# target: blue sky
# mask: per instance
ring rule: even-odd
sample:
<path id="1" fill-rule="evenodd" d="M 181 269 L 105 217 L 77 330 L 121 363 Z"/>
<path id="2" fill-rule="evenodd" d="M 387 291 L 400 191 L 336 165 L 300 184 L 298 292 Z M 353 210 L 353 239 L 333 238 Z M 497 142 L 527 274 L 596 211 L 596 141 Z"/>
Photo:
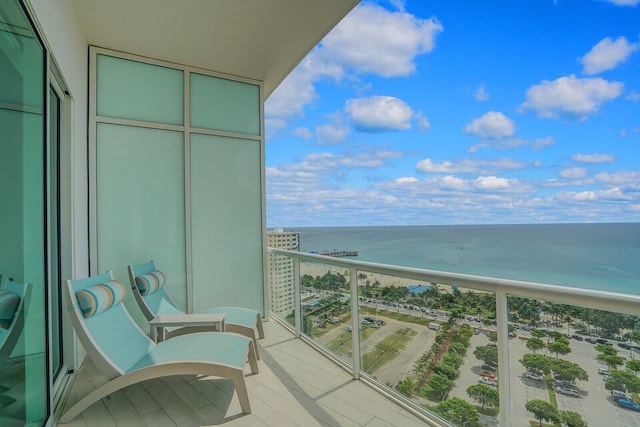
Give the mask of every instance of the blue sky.
<path id="1" fill-rule="evenodd" d="M 640 0 L 489 0 L 483 1 L 419 0 L 411 1 L 362 1 L 299 65 L 265 102 L 267 227 L 382 225 L 592 222 L 640 222 Z"/>

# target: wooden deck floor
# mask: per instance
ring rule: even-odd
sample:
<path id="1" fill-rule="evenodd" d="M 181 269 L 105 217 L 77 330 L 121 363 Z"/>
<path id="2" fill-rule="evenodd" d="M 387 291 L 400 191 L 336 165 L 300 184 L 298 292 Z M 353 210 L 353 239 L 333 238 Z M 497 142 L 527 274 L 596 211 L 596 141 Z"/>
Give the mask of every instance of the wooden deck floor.
<path id="1" fill-rule="evenodd" d="M 359 381 L 354 381 L 348 374 L 301 341 L 294 338 L 291 333 L 276 322 L 265 322 L 265 339 L 259 341 L 262 358 L 259 362 L 260 373 L 256 375 L 247 374 L 246 380 L 253 412 L 248 415 L 242 414 L 231 382 L 219 379 L 203 379 L 192 376 L 178 376 L 148 381 L 131 386 L 96 403 L 70 423 L 57 425 L 72 427 L 117 426 L 178 426 L 182 427 L 218 425 L 231 426 L 301 426 L 363 426 L 372 427 L 393 426 L 404 427 L 425 426 L 422 422 Z M 85 360 L 75 379 L 67 403 L 73 403 L 106 380 L 89 360 Z"/>

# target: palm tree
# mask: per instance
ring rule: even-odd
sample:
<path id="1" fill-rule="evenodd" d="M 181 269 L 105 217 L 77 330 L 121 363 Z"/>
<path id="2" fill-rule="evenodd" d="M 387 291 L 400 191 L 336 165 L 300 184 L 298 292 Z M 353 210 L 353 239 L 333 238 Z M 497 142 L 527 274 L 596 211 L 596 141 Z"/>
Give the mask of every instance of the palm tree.
<path id="1" fill-rule="evenodd" d="M 362 273 L 358 273 L 357 278 L 359 280 L 363 282 L 367 279 L 368 276 L 366 274 Z"/>
<path id="2" fill-rule="evenodd" d="M 396 390 L 407 397 L 411 397 L 416 389 L 416 385 L 415 381 L 412 377 L 408 376 L 401 381 L 400 380 L 396 386 Z"/>

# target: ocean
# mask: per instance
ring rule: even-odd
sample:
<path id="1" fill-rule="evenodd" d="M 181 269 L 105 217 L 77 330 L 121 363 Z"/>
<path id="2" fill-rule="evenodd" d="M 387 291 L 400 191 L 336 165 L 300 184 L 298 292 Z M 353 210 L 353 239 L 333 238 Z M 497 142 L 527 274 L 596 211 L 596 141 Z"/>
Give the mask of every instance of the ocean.
<path id="1" fill-rule="evenodd" d="M 365 261 L 493 277 L 519 280 L 640 295 L 640 223 L 609 223 L 601 224 L 476 225 L 440 226 L 305 227 L 292 229 L 300 232 L 301 251 L 353 250 L 358 251 L 358 256 L 349 258 Z"/>

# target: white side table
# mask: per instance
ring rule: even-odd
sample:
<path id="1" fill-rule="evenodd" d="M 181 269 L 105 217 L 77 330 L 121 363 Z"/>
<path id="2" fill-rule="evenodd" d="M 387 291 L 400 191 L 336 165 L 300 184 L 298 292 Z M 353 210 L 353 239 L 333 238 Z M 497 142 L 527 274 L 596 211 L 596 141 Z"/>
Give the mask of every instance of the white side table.
<path id="1" fill-rule="evenodd" d="M 152 338 L 154 342 L 158 342 L 158 332 L 160 329 L 161 340 L 165 340 L 164 327 L 171 327 L 205 326 L 215 326 L 216 331 L 226 332 L 225 313 L 218 313 L 216 314 L 190 314 L 162 315 L 158 316 L 150 321 L 149 322 Z"/>

